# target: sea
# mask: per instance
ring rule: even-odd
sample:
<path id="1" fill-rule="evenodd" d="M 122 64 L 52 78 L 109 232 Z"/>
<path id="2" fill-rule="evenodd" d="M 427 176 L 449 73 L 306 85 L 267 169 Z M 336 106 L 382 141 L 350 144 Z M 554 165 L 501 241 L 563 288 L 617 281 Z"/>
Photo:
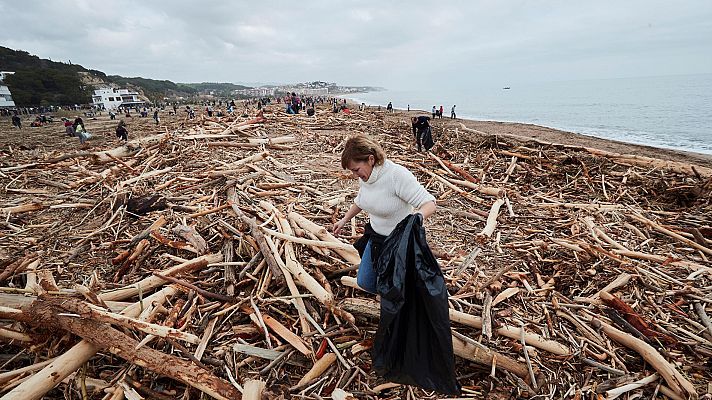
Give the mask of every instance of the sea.
<path id="1" fill-rule="evenodd" d="M 457 117 L 478 120 L 529 123 L 601 138 L 670 149 L 712 154 L 712 73 L 704 74 L 585 80 L 510 85 L 463 85 L 457 88 L 430 90 L 415 88 L 404 90 L 390 90 L 344 95 L 358 103 L 386 106 L 391 101 L 396 109 L 427 110 L 428 114 L 433 105 L 444 108 L 444 116 L 449 118 L 451 107 L 456 104 Z"/>

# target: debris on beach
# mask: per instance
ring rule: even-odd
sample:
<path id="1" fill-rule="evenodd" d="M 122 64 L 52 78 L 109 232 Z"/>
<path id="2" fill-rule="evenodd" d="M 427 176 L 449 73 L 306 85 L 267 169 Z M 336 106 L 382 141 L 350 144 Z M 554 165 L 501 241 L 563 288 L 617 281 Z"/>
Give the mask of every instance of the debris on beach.
<path id="1" fill-rule="evenodd" d="M 380 313 L 376 298 L 358 289 L 354 280 L 360 257 L 350 244 L 362 233 L 363 217 L 338 238 L 329 229 L 349 207 L 358 188 L 355 180 L 339 168 L 339 156 L 347 136 L 358 133 L 376 136 L 392 160 L 409 168 L 438 200 L 438 210 L 425 227 L 450 291 L 450 312 L 458 378 L 466 398 L 614 398 L 625 396 L 696 398 L 711 393 L 712 364 L 712 169 L 489 133 L 457 120 L 432 120 L 438 142 L 432 153 L 416 153 L 407 115 L 369 110 L 335 114 L 321 106 L 314 117 L 288 115 L 272 105 L 257 117 L 161 118 L 168 124 L 157 128 L 149 118 L 129 121 L 132 140 L 121 146 L 109 140 L 113 121 L 86 121 L 94 136 L 92 147 L 75 151 L 57 124 L 26 131 L 21 138 L 4 126 L 0 163 L 0 287 L 1 391 L 6 399 L 72 398 L 121 399 L 199 399 L 203 393 L 216 399 L 361 398 L 441 398 L 437 394 L 381 381 L 370 368 L 370 349 Z"/>

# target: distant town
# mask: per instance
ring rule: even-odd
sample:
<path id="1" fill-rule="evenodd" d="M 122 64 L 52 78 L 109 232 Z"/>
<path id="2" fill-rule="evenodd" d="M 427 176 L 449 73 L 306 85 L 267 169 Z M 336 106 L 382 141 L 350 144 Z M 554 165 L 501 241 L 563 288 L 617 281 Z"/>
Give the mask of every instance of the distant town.
<path id="1" fill-rule="evenodd" d="M 270 85 L 243 89 L 233 90 L 232 94 L 239 97 L 249 97 L 272 96 L 289 93 L 296 93 L 301 95 L 312 96 L 339 95 L 344 94 L 369 92 L 383 90 L 383 88 L 364 86 L 340 86 L 334 83 L 319 81 L 312 82 L 282 85 Z"/>

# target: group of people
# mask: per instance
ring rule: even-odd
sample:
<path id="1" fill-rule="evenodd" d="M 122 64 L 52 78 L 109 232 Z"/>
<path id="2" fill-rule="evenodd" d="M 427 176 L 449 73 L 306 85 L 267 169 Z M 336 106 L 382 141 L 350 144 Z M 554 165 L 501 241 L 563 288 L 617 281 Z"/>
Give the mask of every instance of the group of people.
<path id="1" fill-rule="evenodd" d="M 68 136 L 73 137 L 77 137 L 82 145 L 86 143 L 86 142 L 91 136 L 86 129 L 83 119 L 77 115 L 73 121 L 67 118 L 61 118 L 64 122 L 65 131 Z"/>
<path id="2" fill-rule="evenodd" d="M 442 105 L 440 105 L 439 109 L 434 105 L 432 108 L 432 117 L 433 119 L 438 118 L 443 118 L 444 109 Z M 451 119 L 455 119 L 456 117 L 456 113 L 455 111 L 456 105 L 453 105 L 451 109 Z"/>

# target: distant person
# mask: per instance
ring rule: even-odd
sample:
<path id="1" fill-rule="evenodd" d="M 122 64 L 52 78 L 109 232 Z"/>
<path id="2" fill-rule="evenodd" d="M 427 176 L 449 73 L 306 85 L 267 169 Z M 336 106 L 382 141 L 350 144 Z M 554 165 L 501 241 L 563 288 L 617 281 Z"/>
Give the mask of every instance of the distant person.
<path id="1" fill-rule="evenodd" d="M 410 106 L 408 103 L 407 108 L 408 113 L 410 110 Z"/>
<path id="2" fill-rule="evenodd" d="M 439 118 L 442 118 L 444 109 L 442 105 L 441 105 L 439 109 Z"/>
<path id="3" fill-rule="evenodd" d="M 116 115 L 113 111 L 109 111 L 110 120 L 115 120 Z"/>
<path id="4" fill-rule="evenodd" d="M 75 136 L 75 132 L 72 121 L 66 118 L 63 118 L 64 122 L 65 130 L 68 136 L 73 137 Z"/>
<path id="5" fill-rule="evenodd" d="M 430 117 L 424 116 L 419 116 L 417 117 L 412 117 L 412 127 L 416 142 L 417 146 L 419 152 L 422 151 L 422 147 L 425 143 L 430 142 L 430 147 L 426 146 L 426 151 L 432 146 L 432 133 L 430 123 Z M 423 140 L 429 138 L 429 140 Z"/>
<path id="6" fill-rule="evenodd" d="M 81 146 L 82 144 L 83 146 L 90 137 L 89 133 L 86 130 L 83 122 L 81 118 L 77 117 L 74 122 L 73 125 L 75 135 L 79 138 Z"/>
<path id="7" fill-rule="evenodd" d="M 21 124 L 21 120 L 20 116 L 16 113 L 12 116 L 12 123 L 13 127 L 15 127 L 19 129 L 22 129 Z"/>
<path id="8" fill-rule="evenodd" d="M 153 117 L 154 120 L 156 125 L 158 125 L 160 121 L 158 113 L 158 110 L 154 110 Z"/>
<path id="9" fill-rule="evenodd" d="M 81 117 L 77 116 L 76 115 L 74 122 L 73 121 L 73 126 L 75 133 L 77 133 L 81 131 L 86 131 L 85 128 L 84 123 Z"/>
<path id="10" fill-rule="evenodd" d="M 393 107 L 392 102 L 389 102 L 387 106 L 387 111 L 389 112 L 393 112 Z"/>
<path id="11" fill-rule="evenodd" d="M 453 105 L 451 109 L 451 119 L 456 119 L 456 113 L 455 111 L 456 105 Z"/>
<path id="12" fill-rule="evenodd" d="M 292 92 L 291 95 L 291 107 L 294 114 L 298 114 L 300 110 L 301 104 L 301 100 L 298 95 L 294 92 Z"/>
<path id="13" fill-rule="evenodd" d="M 433 105 L 432 110 L 432 119 L 435 119 L 436 115 L 437 112 L 436 107 L 437 106 Z"/>
<path id="14" fill-rule="evenodd" d="M 120 120 L 115 130 L 117 138 L 120 140 L 127 141 L 128 139 L 128 132 L 126 128 L 126 124 L 124 120 Z"/>

